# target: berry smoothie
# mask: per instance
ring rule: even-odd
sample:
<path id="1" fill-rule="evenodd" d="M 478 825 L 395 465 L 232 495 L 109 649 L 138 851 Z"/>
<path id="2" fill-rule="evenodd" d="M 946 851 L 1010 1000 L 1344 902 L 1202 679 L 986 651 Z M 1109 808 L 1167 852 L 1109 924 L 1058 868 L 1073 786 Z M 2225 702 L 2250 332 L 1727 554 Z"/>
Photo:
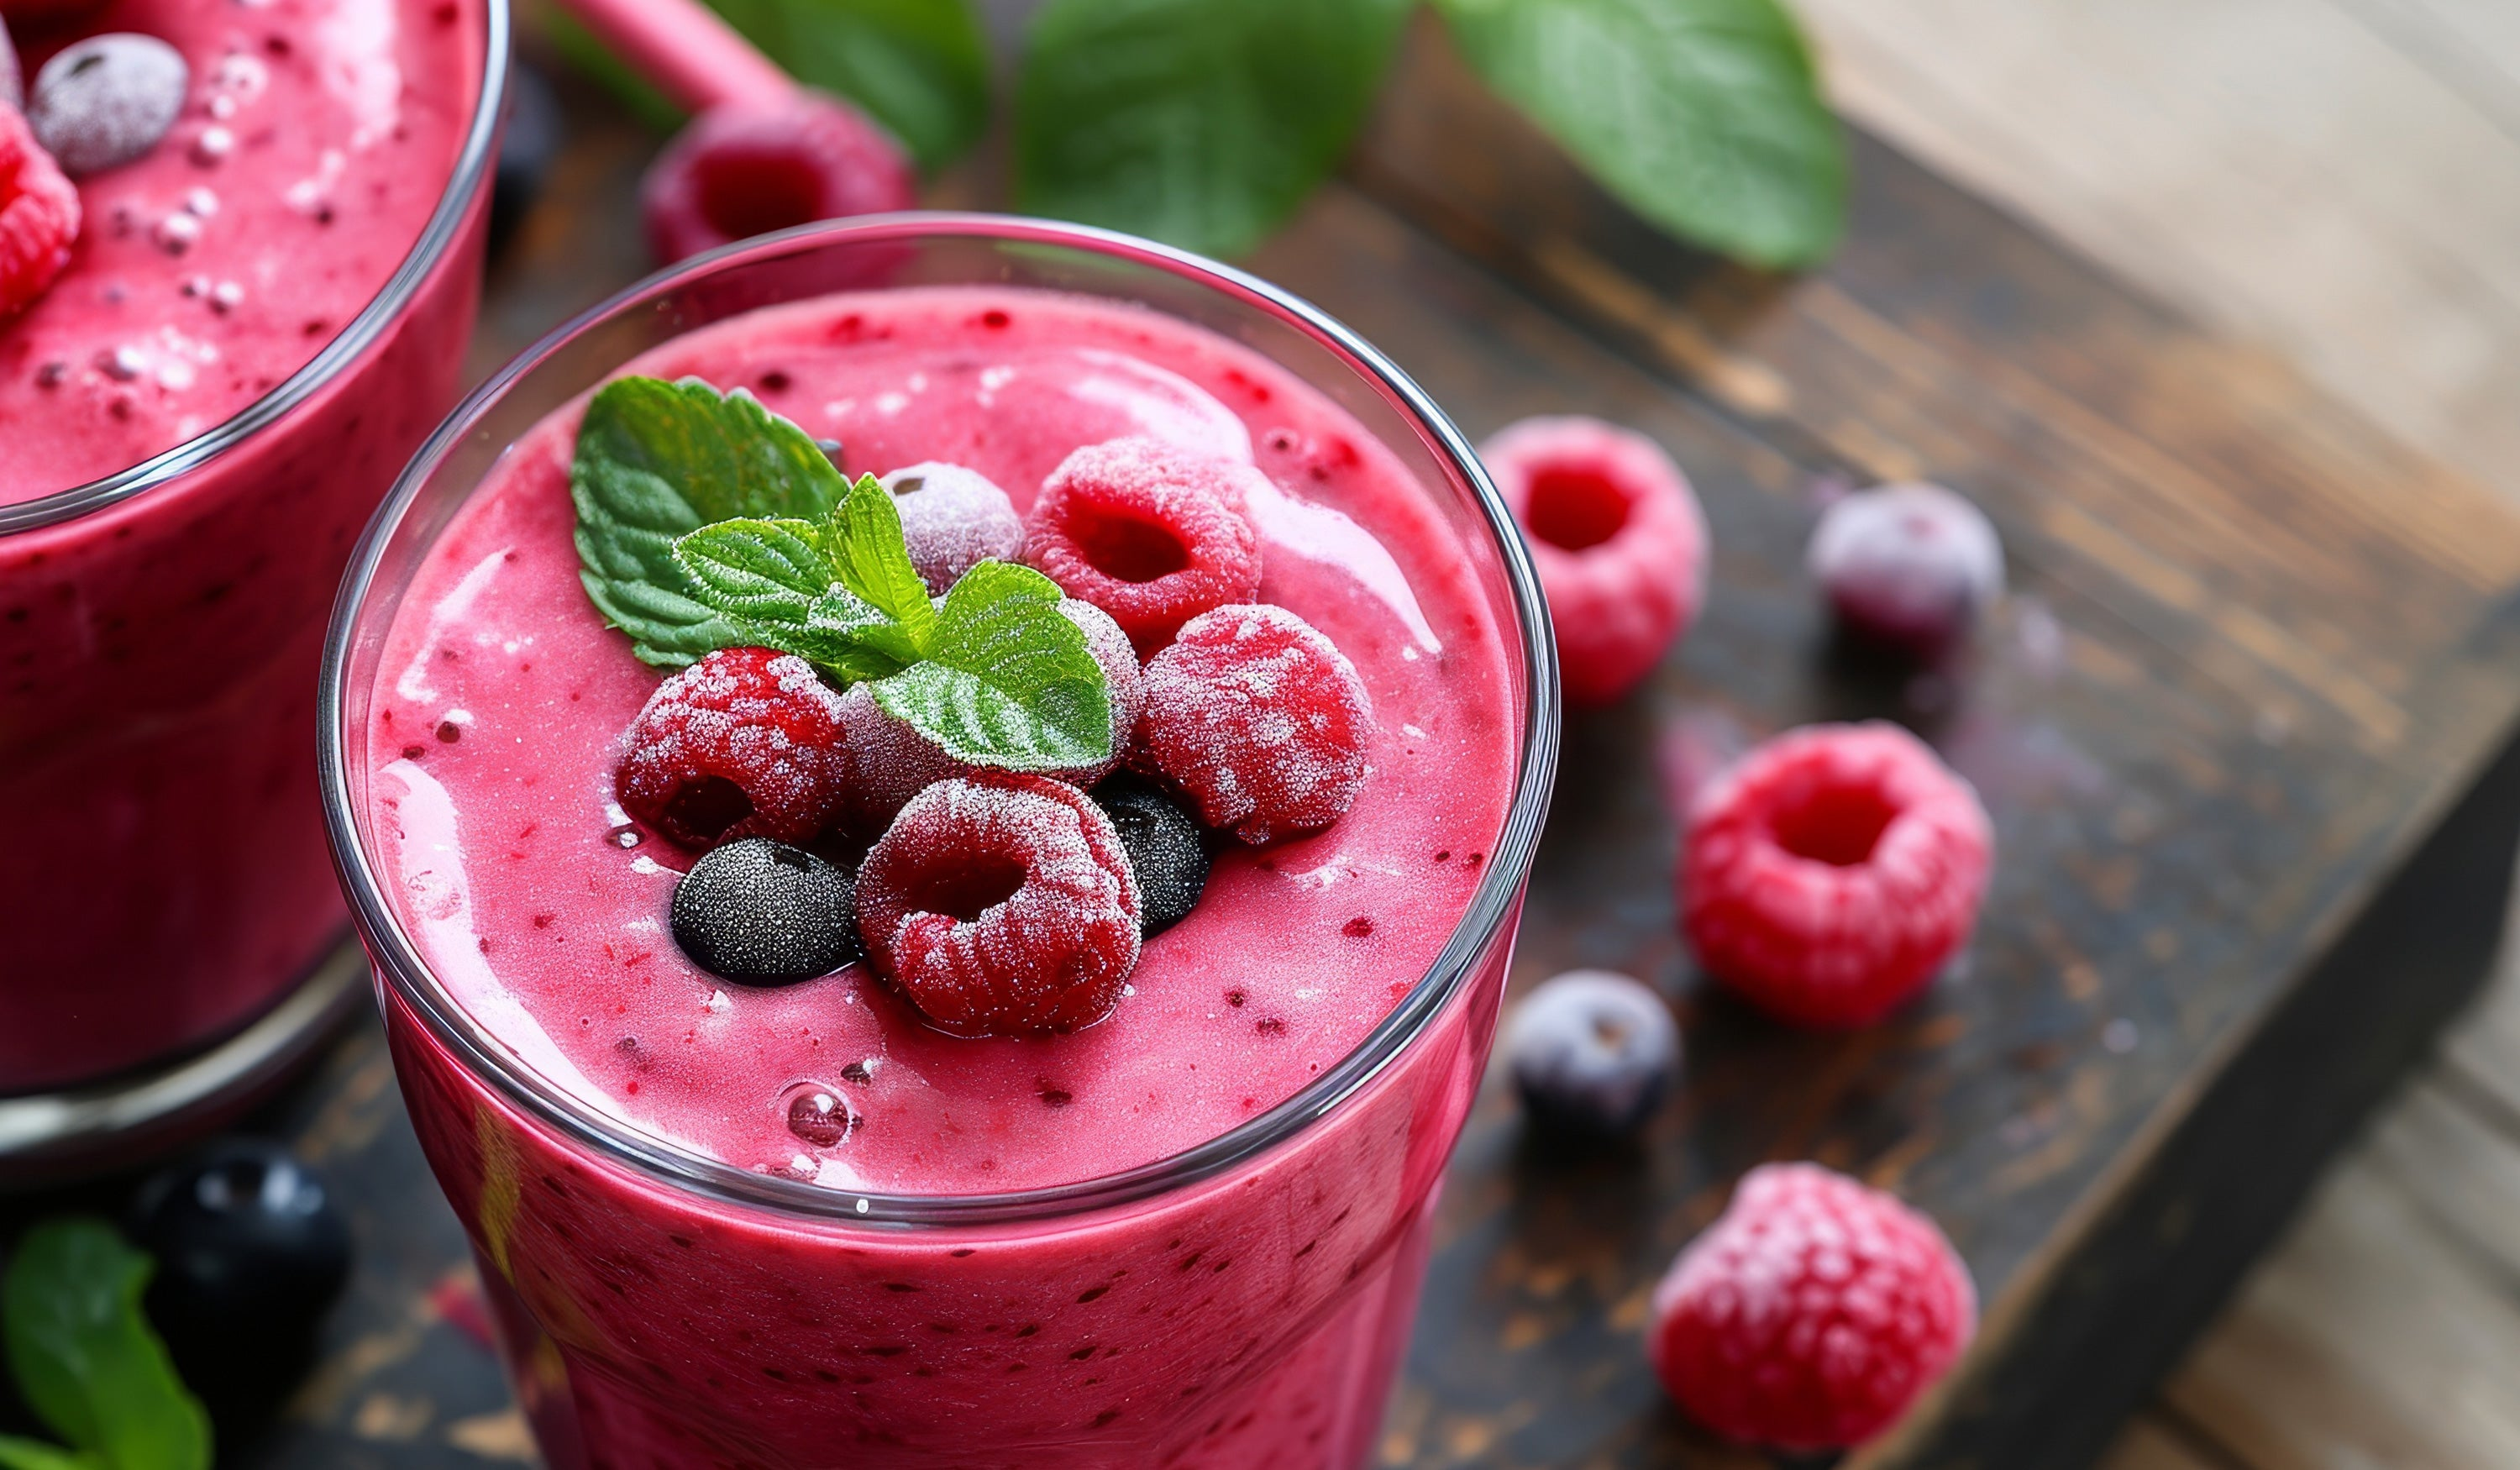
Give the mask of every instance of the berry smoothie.
<path id="1" fill-rule="evenodd" d="M 494 23 L 482 0 L 118 0 L 18 30 L 34 116 L 44 113 L 43 67 L 61 51 L 111 36 L 181 57 L 172 125 L 127 159 L 74 173 L 82 223 L 64 269 L 38 296 L 0 308 L 0 811 L 10 814 L 0 883 L 21 922 L 0 939 L 0 1095 L 88 1082 L 202 1046 L 265 1010 L 338 943 L 344 923 L 324 853 L 309 741 L 323 615 L 358 526 L 453 394 L 478 290 L 481 107 Z"/>
<path id="2" fill-rule="evenodd" d="M 1108 1017 L 1061 1035 L 951 1036 L 862 962 L 799 984 L 735 985 L 698 967 L 666 925 L 692 853 L 627 818 L 614 790 L 624 735 L 659 684 L 582 590 L 568 469 L 578 409 L 553 417 L 513 447 L 431 545 L 384 638 L 365 731 L 371 854 L 389 904 L 449 1002 L 573 1104 L 672 1151 L 826 1191 L 833 1219 L 712 1202 L 567 1144 L 484 1085 L 392 994 L 395 1052 L 424 1141 L 483 1261 L 521 1392 L 555 1466 L 1027 1465 L 1356 1466 L 1366 1457 L 1411 1313 L 1435 1180 L 1467 1108 L 1493 1027 L 1506 946 L 1493 944 L 1408 1048 L 1295 1140 L 1146 1201 L 1019 1225 L 866 1229 L 845 1223 L 853 1195 L 968 1196 L 1074 1184 L 1168 1160 L 1262 1116 L 1345 1060 L 1435 966 L 1480 885 L 1513 798 L 1524 713 L 1506 640 L 1458 532 L 1392 454 L 1326 397 L 1256 353 L 1170 317 L 1100 300 L 1001 288 L 925 288 L 834 296 L 754 312 L 668 343 L 626 371 L 744 389 L 837 449 L 851 474 L 934 463 L 978 471 L 1027 511 L 1047 478 L 1081 448 L 1133 437 L 1256 468 L 1246 511 L 1259 535 L 1259 600 L 1309 623 L 1351 664 L 1371 702 L 1363 780 L 1335 824 L 1261 842 L 1218 834 L 1203 893 L 1183 918 L 1149 937 Z"/>

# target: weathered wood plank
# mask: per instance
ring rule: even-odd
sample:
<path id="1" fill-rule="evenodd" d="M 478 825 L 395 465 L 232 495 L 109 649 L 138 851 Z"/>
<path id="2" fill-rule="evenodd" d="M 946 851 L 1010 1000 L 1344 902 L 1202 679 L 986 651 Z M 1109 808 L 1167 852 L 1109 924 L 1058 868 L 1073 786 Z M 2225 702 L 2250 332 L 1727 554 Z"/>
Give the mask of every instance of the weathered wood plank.
<path id="1" fill-rule="evenodd" d="M 2236 1470 L 2233 1466 L 2200 1451 L 2191 1440 L 2156 1416 L 2146 1414 L 2135 1419 L 2105 1456 L 2098 1463 L 2095 1470 Z"/>

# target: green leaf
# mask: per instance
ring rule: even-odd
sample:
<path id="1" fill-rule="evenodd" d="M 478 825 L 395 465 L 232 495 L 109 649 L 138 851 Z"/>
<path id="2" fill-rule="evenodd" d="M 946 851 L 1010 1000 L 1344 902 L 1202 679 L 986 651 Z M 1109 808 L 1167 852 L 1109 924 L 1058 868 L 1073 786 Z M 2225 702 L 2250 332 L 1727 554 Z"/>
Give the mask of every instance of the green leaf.
<path id="1" fill-rule="evenodd" d="M 823 541 L 839 584 L 898 623 L 908 636 L 914 656 L 924 656 L 933 642 L 937 615 L 924 584 L 908 554 L 905 535 L 894 500 L 872 475 L 862 475 L 825 527 Z"/>
<path id="2" fill-rule="evenodd" d="M 833 669 L 852 681 L 886 676 L 919 656 L 906 632 L 879 609 L 837 585 L 838 575 L 822 550 L 823 528 L 806 521 L 741 518 L 713 523 L 676 540 L 673 557 L 694 585 L 696 597 L 730 624 L 735 641 L 778 648 Z"/>
<path id="3" fill-rule="evenodd" d="M 740 389 L 728 396 L 694 379 L 673 384 L 647 378 L 623 378 L 607 384 L 591 399 L 576 440 L 570 486 L 577 512 L 576 541 L 586 592 L 609 622 L 632 635 L 638 656 L 652 663 L 680 666 L 738 641 L 731 624 L 703 599 L 673 554 L 675 540 L 709 523 L 741 517 L 781 517 L 820 522 L 846 493 L 846 483 L 809 435 Z"/>
<path id="4" fill-rule="evenodd" d="M 1335 168 L 1366 113 L 1398 42 L 1412 0 L 1049 0 L 1031 22 L 1018 85 L 1015 142 L 1018 204 L 1028 212 L 1124 229 L 1213 254 L 1238 254 L 1253 246 Z"/>
<path id="5" fill-rule="evenodd" d="M 1781 0 L 1436 0 L 1464 55 L 1491 85 L 1529 113 L 1614 193 L 1651 222 L 1764 266 L 1805 265 L 1825 257 L 1844 231 L 1849 165 L 1843 130 L 1821 97 L 1809 49 Z"/>
<path id="6" fill-rule="evenodd" d="M 141 1299 L 154 1267 L 149 1257 L 129 1247 L 109 1224 L 86 1217 L 64 1217 L 38 1224 L 24 1234 L 0 1285 L 0 1326 L 10 1365 L 27 1404 L 47 1426 L 106 1470 L 206 1470 L 210 1463 L 210 1430 L 206 1413 L 178 1379 L 162 1344 L 143 1316 Z"/>
<path id="7" fill-rule="evenodd" d="M 952 755 L 973 764 L 1020 771 L 1090 765 L 1111 754 L 1108 686 L 1079 628 L 1057 609 L 1062 594 L 1052 580 L 1027 568 L 984 560 L 952 586 L 941 609 L 931 657 L 871 686 L 883 708 L 926 734 Z"/>
<path id="8" fill-rule="evenodd" d="M 72 1452 L 47 1443 L 12 1436 L 0 1436 L 0 1470 L 101 1470 L 100 1462 L 91 1456 Z"/>
<path id="9" fill-rule="evenodd" d="M 716 10 L 793 76 L 855 102 L 898 137 L 923 169 L 933 171 L 966 152 L 985 132 L 990 114 L 991 67 L 983 31 L 968 0 L 710 0 Z"/>

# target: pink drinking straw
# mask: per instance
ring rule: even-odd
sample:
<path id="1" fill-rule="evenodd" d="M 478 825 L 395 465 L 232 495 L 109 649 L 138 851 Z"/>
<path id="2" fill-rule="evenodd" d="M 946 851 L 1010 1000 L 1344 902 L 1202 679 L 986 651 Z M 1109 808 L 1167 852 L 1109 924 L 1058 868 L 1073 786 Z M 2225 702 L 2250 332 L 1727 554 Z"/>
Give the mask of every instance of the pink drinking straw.
<path id="1" fill-rule="evenodd" d="M 697 114 L 732 103 L 760 104 L 787 100 L 800 89 L 795 81 L 699 0 L 558 0 L 560 7 L 574 16 L 630 66 L 681 107 Z"/>

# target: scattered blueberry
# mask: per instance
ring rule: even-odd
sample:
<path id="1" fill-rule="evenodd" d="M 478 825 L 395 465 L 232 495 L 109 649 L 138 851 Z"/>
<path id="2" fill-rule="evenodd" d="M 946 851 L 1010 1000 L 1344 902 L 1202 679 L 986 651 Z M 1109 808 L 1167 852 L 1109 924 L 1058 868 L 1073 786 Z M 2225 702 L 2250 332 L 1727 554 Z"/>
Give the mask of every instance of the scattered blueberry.
<path id="1" fill-rule="evenodd" d="M 1015 560 L 1024 546 L 1025 527 L 1005 491 L 975 470 L 948 464 L 925 463 L 891 471 L 881 483 L 895 498 L 910 555 L 931 596 L 943 596 L 953 583 L 982 559 Z"/>
<path id="2" fill-rule="evenodd" d="M 230 1137 L 146 1180 L 133 1199 L 128 1221 L 130 1237 L 158 1263 L 145 1299 L 145 1311 L 168 1346 L 181 1375 L 224 1422 L 269 1412 L 293 1386 L 311 1358 L 316 1330 L 347 1280 L 352 1256 L 349 1228 L 319 1179 L 277 1143 Z"/>
<path id="3" fill-rule="evenodd" d="M 508 75 L 504 126 L 497 162 L 488 229 L 490 248 L 494 254 L 502 248 L 538 197 L 547 174 L 563 142 L 565 126 L 561 107 L 549 83 L 536 68 L 521 62 L 512 62 Z"/>
<path id="4" fill-rule="evenodd" d="M 1656 993 L 1631 977 L 1607 971 L 1578 970 L 1552 977 L 1534 990 L 1508 1019 L 1504 1044 L 1509 1073 L 1530 1116 L 1547 1127 L 1612 1137 L 1635 1131 L 1666 1094 L 1680 1065 L 1680 1038 L 1667 1006 Z"/>
<path id="5" fill-rule="evenodd" d="M 1857 492 L 1836 501 L 1823 514 L 1808 549 L 1808 569 L 1822 584 L 1843 626 L 1869 640 L 1927 656 L 1965 639 L 1979 618 L 2003 592 L 2004 578 L 2002 545 L 1992 524 L 1976 507 L 1948 489 L 1928 484 L 1900 484 Z"/>
<path id="6" fill-rule="evenodd" d="M 694 963 L 714 975 L 746 984 L 780 985 L 829 974 L 859 957 L 852 873 L 811 853 L 766 838 L 746 838 L 715 848 L 701 858 L 677 886 L 671 907 L 671 928 L 677 942 Z"/>
<path id="7" fill-rule="evenodd" d="M 1121 773 L 1098 784 L 1090 794 L 1110 819 L 1131 861 L 1141 894 L 1143 934 L 1150 938 L 1186 917 L 1200 900 L 1208 875 L 1209 864 L 1200 827 L 1179 804 L 1141 779 Z"/>
<path id="8" fill-rule="evenodd" d="M 67 174 L 76 177 L 112 169 L 148 154 L 172 127 L 189 88 L 189 68 L 181 53 L 161 39 L 141 34 L 116 31 L 75 42 L 55 56 L 36 75 L 25 113 L 35 136 Z"/>

